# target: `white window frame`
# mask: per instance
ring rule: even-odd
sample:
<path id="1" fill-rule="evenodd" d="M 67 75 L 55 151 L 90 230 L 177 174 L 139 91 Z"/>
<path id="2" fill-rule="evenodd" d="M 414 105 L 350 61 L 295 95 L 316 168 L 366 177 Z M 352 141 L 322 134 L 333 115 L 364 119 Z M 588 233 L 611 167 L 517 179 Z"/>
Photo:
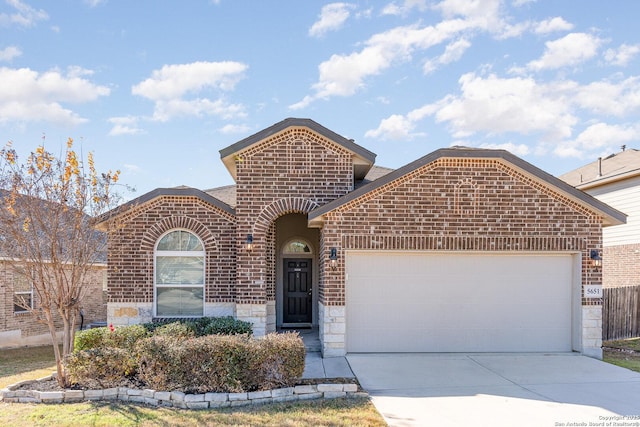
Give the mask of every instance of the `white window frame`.
<path id="1" fill-rule="evenodd" d="M 154 294 L 153 309 L 154 317 L 171 318 L 181 318 L 204 317 L 205 292 L 206 272 L 206 253 L 204 244 L 198 235 L 187 229 L 178 228 L 172 229 L 164 233 L 157 241 L 154 247 L 154 268 L 153 272 Z M 198 284 L 175 284 L 157 283 L 157 263 L 158 257 L 195 257 L 202 258 L 202 283 Z M 158 288 L 202 288 L 202 310 L 200 315 L 166 315 L 158 313 Z M 197 238 L 203 249 L 202 251 L 177 251 L 157 250 L 158 246 L 164 237 L 172 233 L 178 231 L 188 233 Z"/>
<path id="2" fill-rule="evenodd" d="M 32 286 L 30 291 L 22 291 L 14 292 L 13 311 L 14 315 L 16 315 L 28 313 L 34 308 L 34 297 L 33 286 Z M 29 295 L 29 309 L 20 306 L 20 307 L 16 304 L 15 297 L 21 295 Z M 19 309 L 21 310 L 16 310 L 17 307 L 21 308 Z"/>

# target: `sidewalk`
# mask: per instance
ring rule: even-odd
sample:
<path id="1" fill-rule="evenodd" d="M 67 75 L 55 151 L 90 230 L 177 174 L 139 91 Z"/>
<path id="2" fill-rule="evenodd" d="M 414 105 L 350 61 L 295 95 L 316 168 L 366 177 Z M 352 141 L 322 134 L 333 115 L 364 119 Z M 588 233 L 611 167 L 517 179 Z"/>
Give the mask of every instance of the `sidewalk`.
<path id="1" fill-rule="evenodd" d="M 320 349 L 320 342 L 318 332 L 318 328 L 312 328 L 308 329 L 301 329 L 297 330 L 305 345 L 306 350 L 305 367 L 302 379 L 331 378 L 355 378 L 346 357 L 335 357 L 323 358 Z"/>
<path id="2" fill-rule="evenodd" d="M 305 360 L 305 367 L 302 378 L 305 379 L 330 378 L 355 378 L 355 377 L 345 357 L 338 357 L 322 358 L 321 352 L 307 352 Z"/>

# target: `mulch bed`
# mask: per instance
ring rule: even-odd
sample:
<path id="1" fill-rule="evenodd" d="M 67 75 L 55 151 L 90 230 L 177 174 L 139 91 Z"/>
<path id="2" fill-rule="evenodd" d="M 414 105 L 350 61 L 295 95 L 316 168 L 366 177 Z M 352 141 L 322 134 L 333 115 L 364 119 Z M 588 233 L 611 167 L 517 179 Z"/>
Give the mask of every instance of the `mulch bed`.
<path id="1" fill-rule="evenodd" d="M 15 388 L 15 390 L 26 390 L 49 391 L 64 391 L 65 388 L 60 387 L 58 383 L 54 378 L 29 382 L 28 382 Z M 317 379 L 302 379 L 296 382 L 296 385 L 307 385 L 330 384 L 358 384 L 359 391 L 361 390 L 360 386 L 356 379 L 357 378 L 321 378 Z M 124 379 L 118 386 L 136 389 L 142 389 L 146 388 L 144 384 Z M 85 390 L 89 389 L 88 387 L 72 386 L 66 389 L 79 390 Z M 183 390 L 175 390 L 179 392 Z"/>

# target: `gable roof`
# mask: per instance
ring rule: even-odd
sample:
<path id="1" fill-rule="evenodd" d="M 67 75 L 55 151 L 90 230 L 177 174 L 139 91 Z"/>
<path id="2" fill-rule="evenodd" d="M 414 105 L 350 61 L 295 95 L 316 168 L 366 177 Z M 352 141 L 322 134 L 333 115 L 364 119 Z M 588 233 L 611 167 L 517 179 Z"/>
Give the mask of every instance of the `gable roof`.
<path id="1" fill-rule="evenodd" d="M 602 215 L 604 219 L 603 225 L 618 225 L 626 222 L 626 215 L 582 191 L 551 175 L 514 155 L 505 150 L 483 149 L 460 147 L 453 147 L 437 150 L 419 159 L 389 173 L 376 180 L 356 189 L 344 196 L 326 204 L 314 210 L 308 214 L 309 226 L 319 226 L 323 221 L 323 215 L 334 210 L 411 172 L 440 158 L 497 159 L 561 193 L 576 202 Z"/>
<path id="2" fill-rule="evenodd" d="M 256 133 L 221 150 L 220 151 L 220 157 L 234 179 L 236 179 L 236 174 L 235 155 L 251 146 L 277 134 L 291 127 L 305 127 L 321 135 L 349 151 L 353 154 L 354 173 L 354 177 L 357 181 L 363 179 L 375 161 L 377 155 L 357 144 L 352 140 L 345 138 L 312 120 L 307 118 L 288 118 L 284 120 Z"/>
<path id="3" fill-rule="evenodd" d="M 237 202 L 236 197 L 236 184 L 213 188 L 204 191 L 204 192 L 228 205 L 232 208 L 235 208 Z M 393 171 L 393 169 L 385 167 L 373 165 L 364 178 L 360 181 L 356 181 L 355 188 L 358 188 L 371 182 Z"/>
<path id="4" fill-rule="evenodd" d="M 637 176 L 640 176 L 640 150 L 632 149 L 627 150 L 602 158 L 562 175 L 559 178 L 571 185 L 582 190 L 596 187 L 613 182 L 619 181 Z"/>
<path id="5" fill-rule="evenodd" d="M 98 227 L 102 224 L 134 207 L 139 206 L 158 198 L 168 196 L 196 197 L 212 205 L 235 217 L 235 209 L 220 200 L 205 192 L 191 187 L 182 186 L 171 188 L 158 188 L 146 193 L 139 197 L 121 205 L 108 212 L 105 213 L 96 218 L 96 224 Z"/>

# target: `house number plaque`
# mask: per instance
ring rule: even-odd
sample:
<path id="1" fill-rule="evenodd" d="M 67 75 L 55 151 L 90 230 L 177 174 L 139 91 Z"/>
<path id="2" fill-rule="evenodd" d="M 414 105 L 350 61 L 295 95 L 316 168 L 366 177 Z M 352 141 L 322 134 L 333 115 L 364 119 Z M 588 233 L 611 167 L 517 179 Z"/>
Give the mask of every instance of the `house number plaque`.
<path id="1" fill-rule="evenodd" d="M 584 290 L 584 297 L 588 299 L 602 298 L 603 294 L 602 285 L 585 285 Z"/>

